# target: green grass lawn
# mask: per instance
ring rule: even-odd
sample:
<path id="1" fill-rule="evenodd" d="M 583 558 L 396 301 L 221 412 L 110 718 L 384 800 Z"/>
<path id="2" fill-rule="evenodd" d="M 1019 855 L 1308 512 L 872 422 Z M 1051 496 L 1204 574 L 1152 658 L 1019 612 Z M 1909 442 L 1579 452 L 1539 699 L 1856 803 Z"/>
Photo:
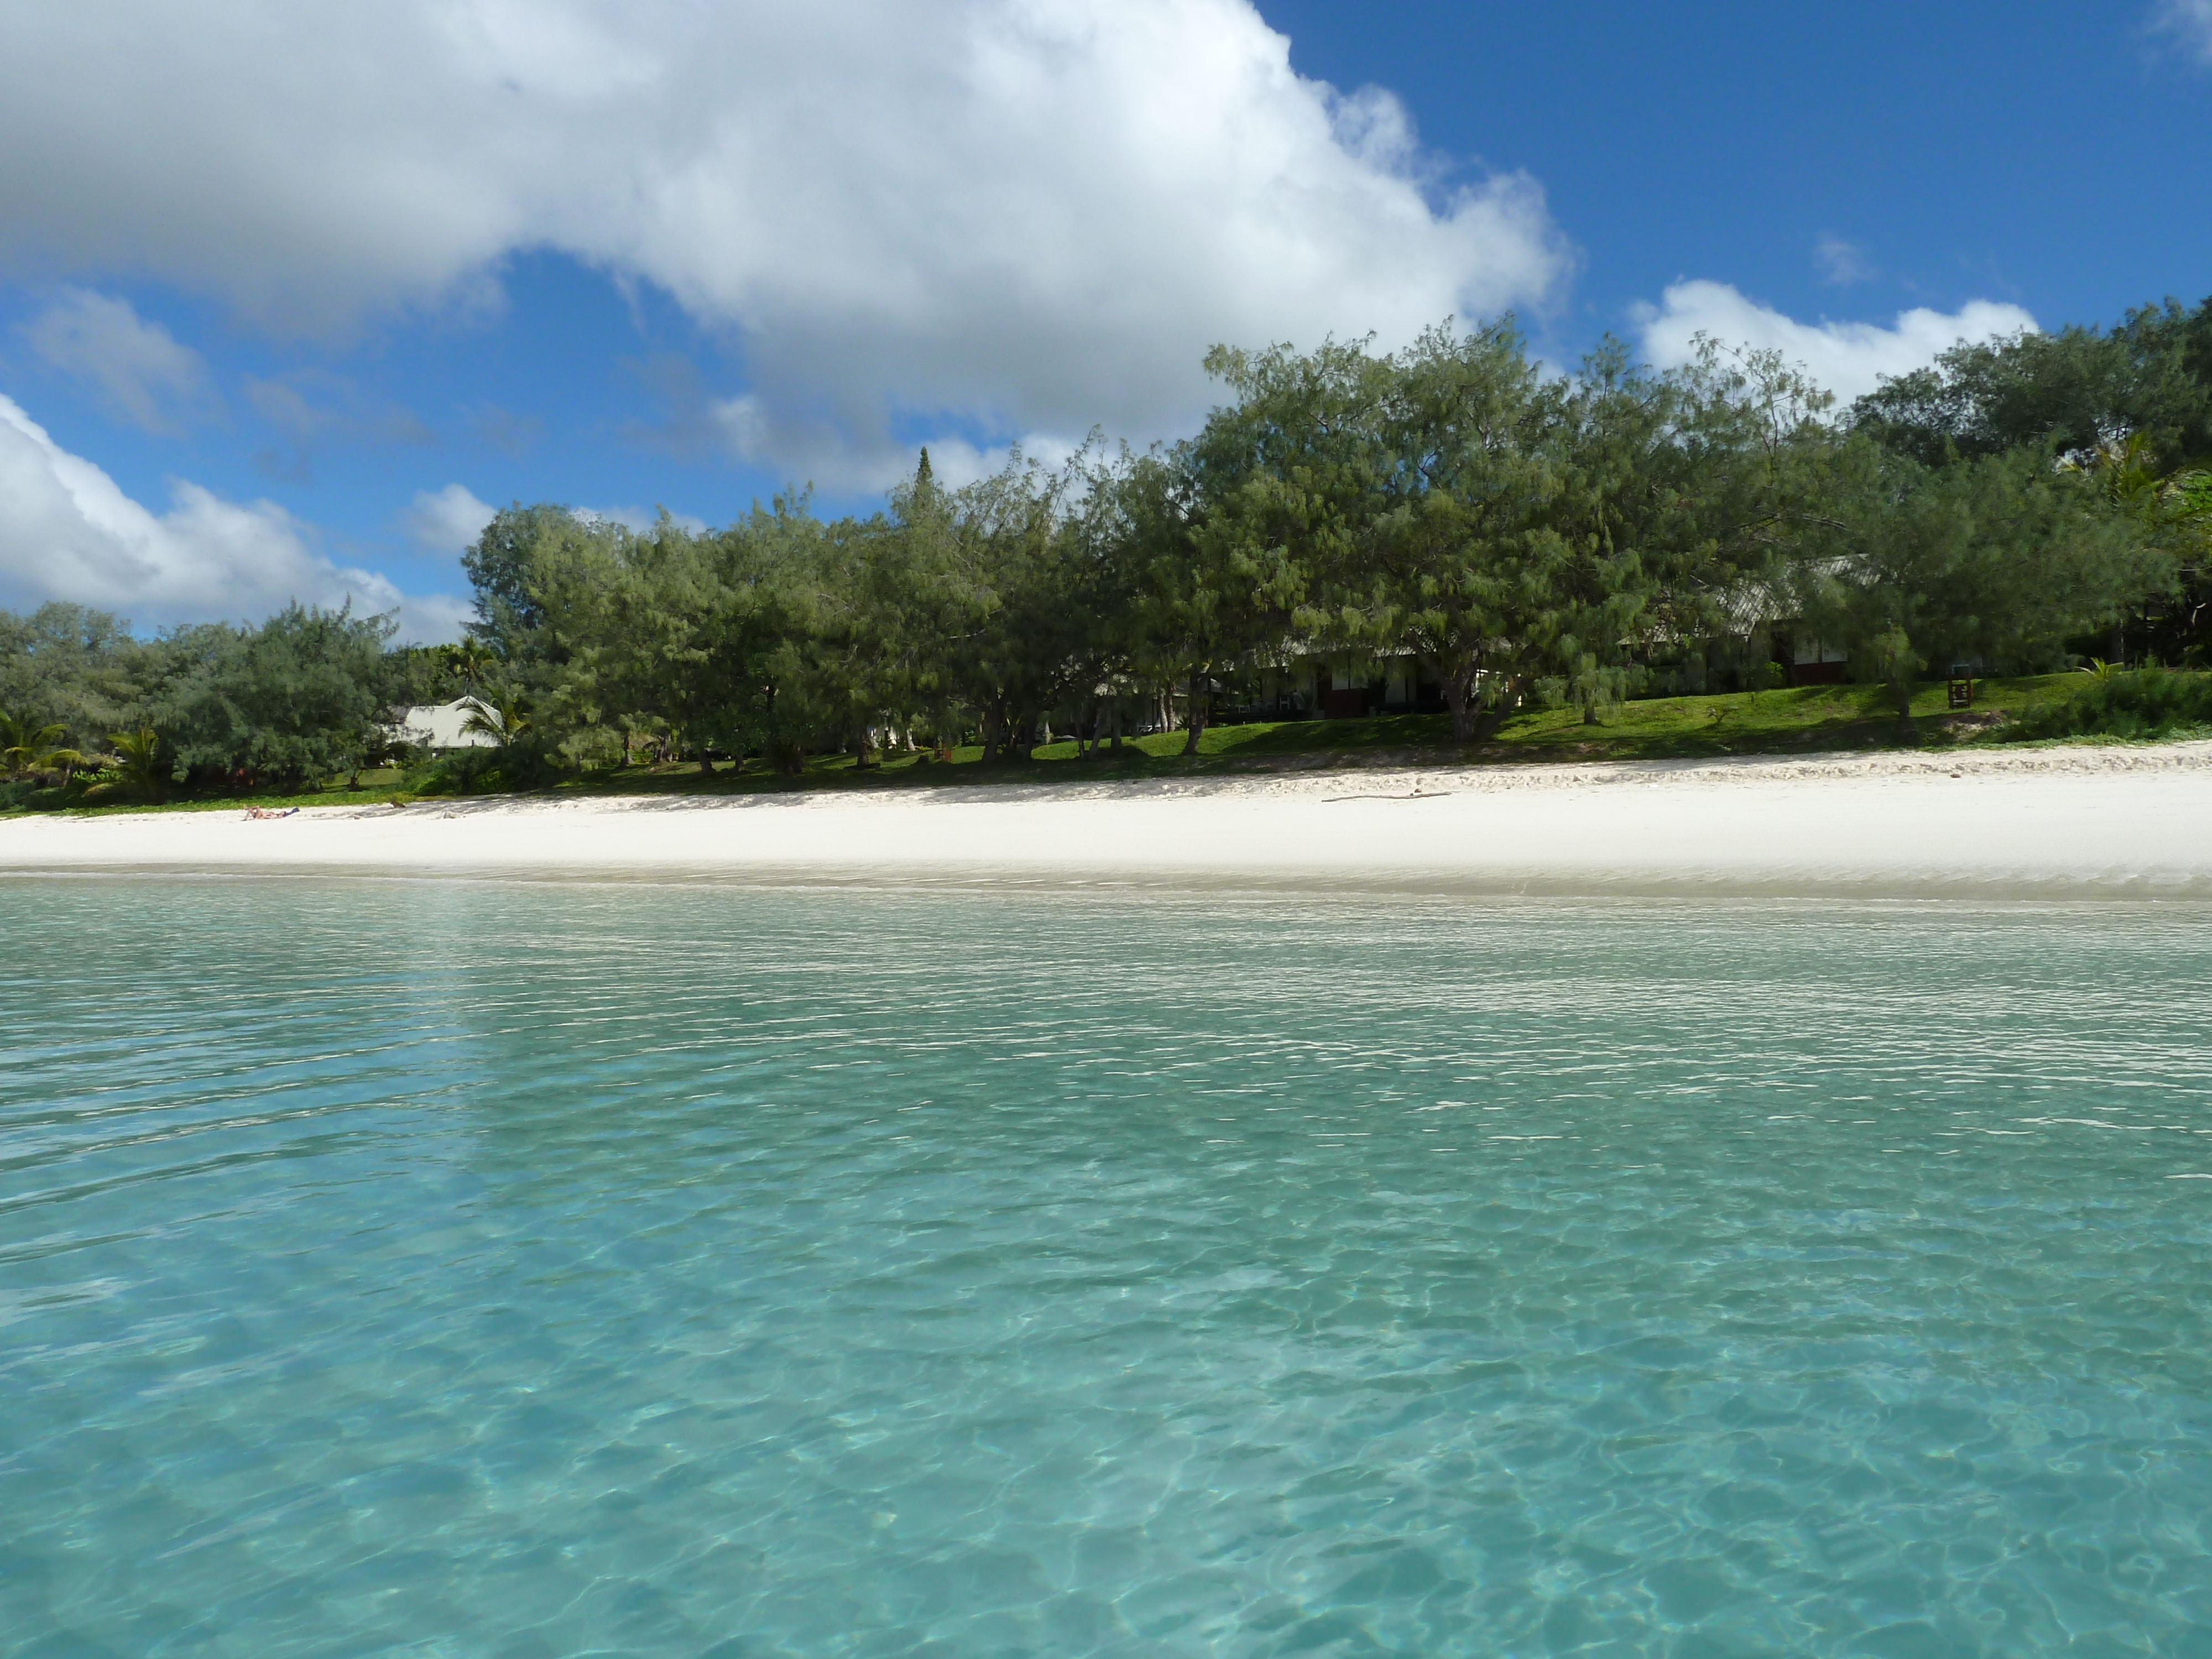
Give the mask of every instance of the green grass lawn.
<path id="1" fill-rule="evenodd" d="M 1394 762 L 1439 766 L 1713 757 L 1904 747 L 1884 687 L 1842 685 L 1626 702 L 1601 725 L 1586 725 L 1575 709 L 1535 709 L 1517 714 L 1486 742 L 1464 748 L 1452 743 L 1447 715 L 1403 715 L 1328 721 L 1273 722 L 1212 727 L 1203 734 L 1196 757 L 1184 757 L 1182 732 L 1127 739 L 1119 757 L 1103 753 L 1079 761 L 1072 741 L 1040 746 L 1029 759 L 982 766 L 980 748 L 956 749 L 948 763 L 929 754 L 895 755 L 861 769 L 849 754 L 813 758 L 801 778 L 776 777 L 759 761 L 703 775 L 696 763 L 598 772 L 554 787 L 566 795 L 766 792 L 1204 775 Z M 1913 700 L 1913 744 L 1929 745 L 1992 742 L 1988 716 L 2015 714 L 2080 687 L 2078 674 L 1982 681 L 1966 720 L 1948 708 L 1944 682 L 1924 683 Z M 293 795 L 237 795 L 176 801 L 165 810 L 238 811 L 247 805 L 368 805 L 388 800 L 404 781 L 398 772 L 363 773 L 357 790 L 338 787 Z M 71 807 L 84 811 L 147 811 L 143 805 L 100 800 Z M 70 805 L 58 789 L 33 803 L 33 810 Z"/>
<path id="2" fill-rule="evenodd" d="M 1744 693 L 1631 701 L 1595 726 L 1572 708 L 1527 710 L 1510 718 L 1488 741 L 1465 748 L 1452 743 L 1449 716 L 1414 714 L 1216 726 L 1203 732 L 1196 757 L 1182 757 L 1187 734 L 1177 732 L 1130 739 L 1125 747 L 1138 751 L 1118 763 L 1105 756 L 1082 763 L 1085 774 L 1233 771 L 1278 763 L 1353 763 L 1398 757 L 1443 764 L 1691 758 L 1904 746 L 1887 691 L 1881 686 L 1836 685 Z M 1990 716 L 2014 714 L 2038 702 L 2064 696 L 2081 684 L 2079 676 L 2059 675 L 1978 682 L 1972 710 L 1951 711 L 1945 681 L 1923 684 L 1913 702 L 1914 745 L 1978 741 Z M 1075 762 L 1075 744 L 1063 741 L 1035 750 L 1035 762 Z M 979 748 L 955 750 L 954 764 L 981 761 Z M 991 769 L 993 774 L 1036 770 L 1015 765 Z M 850 769 L 849 757 L 822 763 Z"/>
<path id="3" fill-rule="evenodd" d="M 404 775 L 398 769 L 362 771 L 358 789 L 340 783 L 289 794 L 273 789 L 216 795 L 193 795 L 167 800 L 155 808 L 118 791 L 87 797 L 57 788 L 37 791 L 29 810 L 36 812 L 62 807 L 77 813 L 140 812 L 154 810 L 173 811 L 242 811 L 249 806 L 280 809 L 295 806 L 374 805 L 386 802 L 404 785 Z M 17 812 L 0 812 L 0 817 L 21 815 Z"/>

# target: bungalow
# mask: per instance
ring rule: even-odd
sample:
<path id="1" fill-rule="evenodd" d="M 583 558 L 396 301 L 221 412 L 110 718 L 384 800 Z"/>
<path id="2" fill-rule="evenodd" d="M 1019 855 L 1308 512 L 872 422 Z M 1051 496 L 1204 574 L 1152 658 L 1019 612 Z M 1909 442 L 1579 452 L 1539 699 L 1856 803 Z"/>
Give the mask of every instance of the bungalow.
<path id="1" fill-rule="evenodd" d="M 482 732 L 465 729 L 468 719 L 477 711 L 473 700 L 463 698 L 441 705 L 409 707 L 399 712 L 399 718 L 385 725 L 383 730 L 391 742 L 437 751 L 496 746 L 495 740 Z"/>
<path id="2" fill-rule="evenodd" d="M 1794 603 L 1765 580 L 1742 582 L 1723 597 L 1723 605 L 1734 633 L 1754 648 L 1763 642 L 1791 686 L 1841 684 L 1849 678 L 1847 654 L 1806 629 Z M 1824 566 L 1825 574 L 1834 574 L 1846 567 L 1840 558 Z"/>
<path id="3" fill-rule="evenodd" d="M 1294 653 L 1277 664 L 1261 666 L 1246 677 L 1251 699 L 1238 712 L 1253 719 L 1353 718 L 1380 713 L 1435 712 L 1443 707 L 1441 690 L 1415 655 L 1404 651 L 1385 653 Z"/>

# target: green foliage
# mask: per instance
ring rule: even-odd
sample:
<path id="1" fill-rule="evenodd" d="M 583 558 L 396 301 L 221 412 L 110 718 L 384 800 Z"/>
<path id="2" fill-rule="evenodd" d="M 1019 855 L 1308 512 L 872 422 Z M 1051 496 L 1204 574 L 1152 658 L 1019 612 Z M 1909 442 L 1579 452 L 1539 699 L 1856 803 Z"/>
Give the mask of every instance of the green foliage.
<path id="1" fill-rule="evenodd" d="M 408 773 L 404 793 L 417 798 L 474 794 L 496 783 L 509 782 L 498 750 L 466 747 L 445 753 L 428 765 Z M 513 787 L 526 787 L 536 780 L 526 775 L 511 780 Z"/>
<path id="2" fill-rule="evenodd" d="M 1216 709 L 1257 708 L 1306 659 L 1346 660 L 1440 693 L 1460 744 L 1552 720 L 1558 741 L 1602 747 L 1638 720 L 1638 693 L 1773 687 L 1788 635 L 1839 648 L 1859 680 L 1883 684 L 1901 729 L 1922 731 L 1920 677 L 1963 659 L 1994 672 L 2051 666 L 2094 645 L 2110 659 L 2201 660 L 2212 640 L 2212 306 L 2135 312 L 2120 326 L 1962 346 L 1832 418 L 1829 399 L 1777 356 L 1704 346 L 1691 365 L 1659 374 L 1611 343 L 1565 375 L 1534 362 L 1510 319 L 1463 331 L 1446 322 L 1389 356 L 1364 340 L 1209 354 L 1226 398 L 1189 441 L 1139 455 L 1092 445 L 1057 469 L 1014 455 L 992 476 L 948 484 L 925 453 L 880 513 L 822 520 L 803 495 L 784 495 L 718 532 L 660 519 L 641 532 L 548 503 L 501 510 L 465 556 L 477 615 L 461 644 L 386 651 L 388 623 L 294 607 L 253 629 L 205 624 L 141 641 L 119 617 L 65 605 L 0 618 L 0 702 L 22 726 L 1 767 L 45 803 L 115 733 L 109 790 L 295 788 L 394 758 L 387 710 L 467 696 L 490 746 L 446 756 L 402 792 L 532 787 L 603 769 L 683 760 L 699 779 L 912 766 L 918 741 L 991 761 L 1030 759 L 1048 729 L 1113 735 L 1114 754 L 1212 753 Z M 1694 741 L 1721 744 L 1756 722 L 1732 703 Z"/>
<path id="3" fill-rule="evenodd" d="M 2078 476 L 2113 510 L 2128 517 L 2144 540 L 2165 552 L 2183 568 L 2202 567 L 2212 554 L 2212 472 L 2192 468 L 2162 473 L 2148 436 L 2131 431 L 2122 437 L 2105 441 L 2092 453 L 2070 454 L 2063 464 L 2064 470 Z"/>
<path id="4" fill-rule="evenodd" d="M 465 735 L 484 737 L 502 750 L 519 746 L 530 740 L 534 730 L 528 700 L 512 690 L 501 689 L 477 693 L 463 702 L 468 711 L 461 729 Z"/>
<path id="5" fill-rule="evenodd" d="M 1924 670 L 1942 673 L 1955 660 L 1978 664 L 1984 672 L 2015 672 L 2052 665 L 2066 636 L 2105 625 L 2143 596 L 2172 589 L 2176 575 L 2172 558 L 2100 495 L 2031 450 L 2019 449 L 1933 470 L 1857 440 L 1839 453 L 1826 504 L 1827 518 L 1790 578 L 1797 609 L 1812 634 L 1847 651 L 1860 678 L 1886 681 L 1901 700 Z"/>
<path id="6" fill-rule="evenodd" d="M 2146 307 L 2112 332 L 2078 327 L 1955 346 L 1929 368 L 1890 380 L 1853 406 L 1854 426 L 1886 447 L 1930 467 L 2026 447 L 2052 454 L 2093 452 L 2109 441 L 2136 433 L 2170 465 L 2206 459 L 2212 447 L 2212 371 L 2206 348 L 2212 328 L 2212 300 L 2190 314 L 2169 300 L 2164 307 Z"/>
<path id="7" fill-rule="evenodd" d="M 545 751 L 589 752 L 606 746 L 586 735 L 610 728 L 666 734 L 704 767 L 714 750 L 757 744 L 774 717 L 778 675 L 789 646 L 806 632 L 793 616 L 801 595 L 791 576 L 819 530 L 799 503 L 780 500 L 774 507 L 720 535 L 693 535 L 663 514 L 652 531 L 639 536 L 611 524 L 556 523 L 531 552 L 532 593 L 550 645 L 527 637 L 509 639 L 509 680 L 532 678 L 544 691 L 537 733 Z"/>
<path id="8" fill-rule="evenodd" d="M 2132 738 L 2165 737 L 2179 731 L 2212 726 L 2212 674 L 2178 672 L 2155 666 L 2118 673 L 2099 662 L 2100 672 L 2083 678 L 2071 695 L 2052 699 L 2026 710 L 2003 730 L 2007 738 L 2042 739 L 2092 734 Z"/>
<path id="9" fill-rule="evenodd" d="M 441 704 L 476 687 L 476 681 L 458 672 L 454 656 L 463 647 L 409 646 L 385 652 L 379 691 L 381 702 L 391 708 Z M 469 647 L 481 653 L 484 648 L 471 641 Z"/>
<path id="10" fill-rule="evenodd" d="M 509 683 L 498 683 L 464 701 L 468 712 L 461 727 L 464 733 L 489 739 L 494 747 L 459 749 L 441 758 L 425 787 L 434 793 L 447 787 L 460 793 L 473 793 L 494 781 L 509 789 L 533 788 L 551 781 L 561 770 L 549 755 L 546 735 L 538 720 L 533 701 Z"/>
<path id="11" fill-rule="evenodd" d="M 1805 512 L 1832 436 L 1818 419 L 1827 401 L 1771 356 L 1732 360 L 1710 346 L 1689 369 L 1664 377 L 1639 371 L 1611 343 L 1566 380 L 1541 374 L 1510 320 L 1462 335 L 1444 325 L 1390 359 L 1336 343 L 1308 355 L 1216 351 L 1208 364 L 1238 395 L 1190 448 L 1204 490 L 1194 567 L 1216 570 L 1214 610 L 1258 623 L 1261 639 L 1413 653 L 1440 684 L 1462 741 L 1482 736 L 1543 684 L 1561 688 L 1591 720 L 1601 718 L 1633 682 L 1633 658 L 1656 637 L 1693 640 L 1729 625 L 1720 596 L 1784 558 L 1781 532 Z M 1256 644 L 1216 625 L 1231 647 Z"/>
<path id="12" fill-rule="evenodd" d="M 26 720 L 63 726 L 62 745 L 87 750 L 94 748 L 106 732 L 125 722 L 159 672 L 159 651 L 131 637 L 127 623 L 114 615 L 71 605 L 49 604 L 27 617 L 0 612 L 0 706 Z"/>
<path id="13" fill-rule="evenodd" d="M 31 717 L 17 714 L 0 714 L 0 768 L 12 781 L 58 769 L 57 757 L 61 751 L 66 728 L 59 722 L 40 725 Z"/>
<path id="14" fill-rule="evenodd" d="M 151 726 L 112 735 L 116 769 L 125 787 L 148 801 L 160 802 L 173 781 L 175 761 L 166 741 Z"/>
<path id="15" fill-rule="evenodd" d="M 517 502 L 499 511 L 461 559 L 476 595 L 475 636 L 500 658 L 514 661 L 550 641 L 539 587 L 542 562 L 570 536 L 587 535 L 591 530 L 566 508 L 545 503 L 527 507 Z"/>
<path id="16" fill-rule="evenodd" d="M 0 770 L 12 781 L 27 781 L 66 787 L 76 781 L 78 774 L 94 772 L 101 764 L 100 757 L 64 744 L 64 726 L 59 722 L 41 726 L 19 716 L 0 718 Z"/>
<path id="17" fill-rule="evenodd" d="M 163 641 L 169 657 L 167 683 L 150 702 L 149 725 L 167 737 L 187 772 L 209 781 L 241 775 L 295 787 L 349 770 L 380 741 L 383 646 L 392 629 L 388 619 L 303 607 L 294 604 L 257 629 L 234 629 L 218 623 L 180 630 Z"/>
<path id="18" fill-rule="evenodd" d="M 899 665 L 884 684 L 901 716 L 955 707 L 973 712 L 988 757 L 1028 752 L 1042 718 L 1091 667 L 1088 621 L 1097 600 L 1069 522 L 1082 461 L 1054 474 L 1015 452 L 1001 471 L 956 491 L 945 491 L 918 472 L 914 488 L 894 497 L 891 520 L 872 542 L 864 592 L 872 602 L 872 627 L 861 635 L 884 661 Z"/>

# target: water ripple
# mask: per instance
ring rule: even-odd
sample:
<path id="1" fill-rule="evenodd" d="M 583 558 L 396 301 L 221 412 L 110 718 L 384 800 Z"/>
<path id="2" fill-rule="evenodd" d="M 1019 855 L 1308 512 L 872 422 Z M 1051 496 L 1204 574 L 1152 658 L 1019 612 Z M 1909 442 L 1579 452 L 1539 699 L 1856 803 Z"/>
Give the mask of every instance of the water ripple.
<path id="1" fill-rule="evenodd" d="M 15 1035 L 0 1100 L 0 1652 L 349 1654 L 2192 1654 L 2212 1629 L 2212 915 L 2193 908 L 1542 902 L 744 890 L 710 887 L 97 880 L 0 886 L 0 926 L 49 947 L 0 965 L 0 1014 Z"/>

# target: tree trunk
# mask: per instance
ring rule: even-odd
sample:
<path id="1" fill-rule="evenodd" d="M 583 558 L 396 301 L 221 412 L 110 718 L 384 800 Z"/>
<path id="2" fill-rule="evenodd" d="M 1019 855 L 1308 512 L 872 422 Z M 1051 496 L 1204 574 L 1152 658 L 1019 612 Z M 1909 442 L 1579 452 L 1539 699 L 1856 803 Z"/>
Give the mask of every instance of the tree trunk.
<path id="1" fill-rule="evenodd" d="M 1110 736 L 1110 753 L 1118 757 L 1122 751 L 1122 738 L 1121 708 L 1118 695 L 1111 702 L 1109 712 Z"/>
<path id="2" fill-rule="evenodd" d="M 1465 744 L 1477 740 L 1476 717 L 1480 711 L 1474 698 L 1474 672 L 1471 667 L 1461 671 L 1439 676 L 1441 688 L 1451 720 L 1453 740 L 1457 743 Z"/>
<path id="3" fill-rule="evenodd" d="M 1476 695 L 1480 675 L 1475 665 L 1468 662 L 1449 672 L 1439 672 L 1438 679 L 1451 719 L 1455 743 L 1471 744 L 1486 740 L 1498 731 L 1518 702 L 1518 688 L 1509 681 L 1498 698 L 1486 705 Z"/>
<path id="4" fill-rule="evenodd" d="M 1210 710 L 1206 704 L 1211 693 L 1202 688 L 1204 678 L 1195 671 L 1189 677 L 1188 699 L 1188 714 L 1186 742 L 1180 754 L 1185 757 L 1196 756 Z"/>

